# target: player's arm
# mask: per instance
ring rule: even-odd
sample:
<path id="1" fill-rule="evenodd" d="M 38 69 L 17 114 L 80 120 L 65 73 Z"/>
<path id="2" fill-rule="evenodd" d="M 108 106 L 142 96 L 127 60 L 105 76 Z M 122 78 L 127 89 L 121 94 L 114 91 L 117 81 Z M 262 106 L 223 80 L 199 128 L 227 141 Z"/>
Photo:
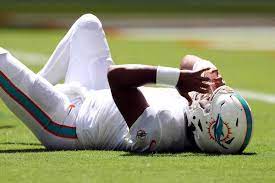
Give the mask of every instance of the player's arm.
<path id="1" fill-rule="evenodd" d="M 142 92 L 137 88 L 146 84 L 158 83 L 172 85 L 176 86 L 180 94 L 186 92 L 193 91 L 197 91 L 201 93 L 207 93 L 209 85 L 204 83 L 210 79 L 203 77 L 201 77 L 201 73 L 208 69 L 197 71 L 198 72 L 181 70 L 173 68 L 159 67 L 143 65 L 115 65 L 110 67 L 108 73 L 108 79 L 112 94 L 114 100 L 118 108 L 123 116 L 129 127 L 133 126 L 132 125 L 149 105 L 146 100 L 142 93 Z"/>

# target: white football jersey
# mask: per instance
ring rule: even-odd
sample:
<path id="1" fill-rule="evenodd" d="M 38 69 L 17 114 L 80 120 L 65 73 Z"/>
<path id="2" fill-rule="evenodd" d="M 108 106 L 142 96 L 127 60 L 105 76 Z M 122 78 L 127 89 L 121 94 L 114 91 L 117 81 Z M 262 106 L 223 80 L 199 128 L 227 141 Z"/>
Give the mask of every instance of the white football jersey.
<path id="1" fill-rule="evenodd" d="M 133 150 L 131 142 L 131 139 L 136 137 L 129 137 L 129 129 L 124 119 L 113 100 L 110 89 L 105 90 L 89 91 L 84 102 L 83 103 L 80 108 L 76 123 L 78 139 L 83 144 L 84 148 L 94 149 L 117 150 Z M 182 151 L 187 143 L 186 130 L 186 122 L 183 114 L 188 111 L 188 103 L 186 99 L 180 96 L 176 90 L 172 88 L 163 88 L 141 87 L 140 89 L 144 95 L 150 107 L 146 109 L 147 114 L 143 118 L 141 115 L 142 120 L 157 119 L 158 127 L 160 127 L 157 139 L 158 139 L 156 151 Z M 152 118 L 146 118 L 149 114 Z M 131 129 L 135 126 L 134 124 Z"/>

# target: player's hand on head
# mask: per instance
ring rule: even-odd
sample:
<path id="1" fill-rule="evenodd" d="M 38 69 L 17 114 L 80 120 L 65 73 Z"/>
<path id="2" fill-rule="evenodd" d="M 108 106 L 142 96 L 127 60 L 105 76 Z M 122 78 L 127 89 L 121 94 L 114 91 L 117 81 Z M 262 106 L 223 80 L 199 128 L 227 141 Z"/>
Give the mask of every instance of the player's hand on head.
<path id="1" fill-rule="evenodd" d="M 211 69 L 209 70 L 204 72 L 203 75 L 204 77 L 208 77 L 210 79 L 211 83 L 211 84 L 210 88 L 212 92 L 216 89 L 220 87 L 221 86 L 225 85 L 225 82 L 222 77 L 218 70 L 219 69 Z"/>
<path id="2" fill-rule="evenodd" d="M 201 76 L 203 75 L 202 73 L 209 70 L 209 68 L 206 68 L 198 71 L 182 70 L 181 71 L 180 76 L 177 84 L 176 87 L 180 95 L 181 95 L 186 98 L 189 102 L 190 103 L 192 103 L 192 100 L 188 94 L 188 92 L 195 91 L 201 93 L 208 93 L 209 91 L 210 83 L 209 85 L 210 78 L 205 76 Z"/>
<path id="3" fill-rule="evenodd" d="M 210 81 L 209 77 L 202 76 L 202 74 L 205 70 L 206 71 L 210 69 L 208 68 L 197 71 L 183 70 L 181 70 L 178 82 L 176 86 L 176 87 L 181 94 L 181 92 L 185 93 L 189 92 L 194 91 L 201 93 L 207 93 L 210 86 L 208 82 Z"/>

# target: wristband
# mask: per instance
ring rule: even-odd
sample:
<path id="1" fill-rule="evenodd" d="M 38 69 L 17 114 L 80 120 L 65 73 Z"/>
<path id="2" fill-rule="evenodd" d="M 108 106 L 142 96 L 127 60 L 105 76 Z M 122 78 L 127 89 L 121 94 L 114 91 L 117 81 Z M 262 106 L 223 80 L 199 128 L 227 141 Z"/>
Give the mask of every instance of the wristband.
<path id="1" fill-rule="evenodd" d="M 156 84 L 162 84 L 172 86 L 176 86 L 178 82 L 180 74 L 180 70 L 175 68 L 167 67 L 158 66 L 157 69 L 156 80 Z"/>

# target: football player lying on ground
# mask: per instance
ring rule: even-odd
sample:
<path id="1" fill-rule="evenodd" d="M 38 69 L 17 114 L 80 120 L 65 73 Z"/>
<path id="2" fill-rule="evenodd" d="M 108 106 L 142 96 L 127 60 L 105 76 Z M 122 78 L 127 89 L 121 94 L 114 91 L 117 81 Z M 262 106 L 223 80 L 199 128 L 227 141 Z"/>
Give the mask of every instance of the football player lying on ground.
<path id="1" fill-rule="evenodd" d="M 250 109 L 246 101 L 231 89 L 225 85 L 215 66 L 210 62 L 195 56 L 186 56 L 180 64 L 180 69 L 172 68 L 141 65 L 114 65 L 101 23 L 95 15 L 87 14 L 79 18 L 61 41 L 45 66 L 39 73 L 35 74 L 22 64 L 6 50 L 0 48 L 0 82 L 1 86 L 0 97 L 9 108 L 33 133 L 47 149 L 87 149 L 120 150 L 139 152 L 155 151 L 159 152 L 168 151 L 183 151 L 191 147 L 197 147 L 204 152 L 231 153 L 241 153 L 248 144 L 252 134 L 252 117 Z M 144 85 L 153 83 L 173 86 L 176 88 L 161 88 L 143 87 Z M 57 84 L 63 79 L 65 80 L 64 84 Z"/>

